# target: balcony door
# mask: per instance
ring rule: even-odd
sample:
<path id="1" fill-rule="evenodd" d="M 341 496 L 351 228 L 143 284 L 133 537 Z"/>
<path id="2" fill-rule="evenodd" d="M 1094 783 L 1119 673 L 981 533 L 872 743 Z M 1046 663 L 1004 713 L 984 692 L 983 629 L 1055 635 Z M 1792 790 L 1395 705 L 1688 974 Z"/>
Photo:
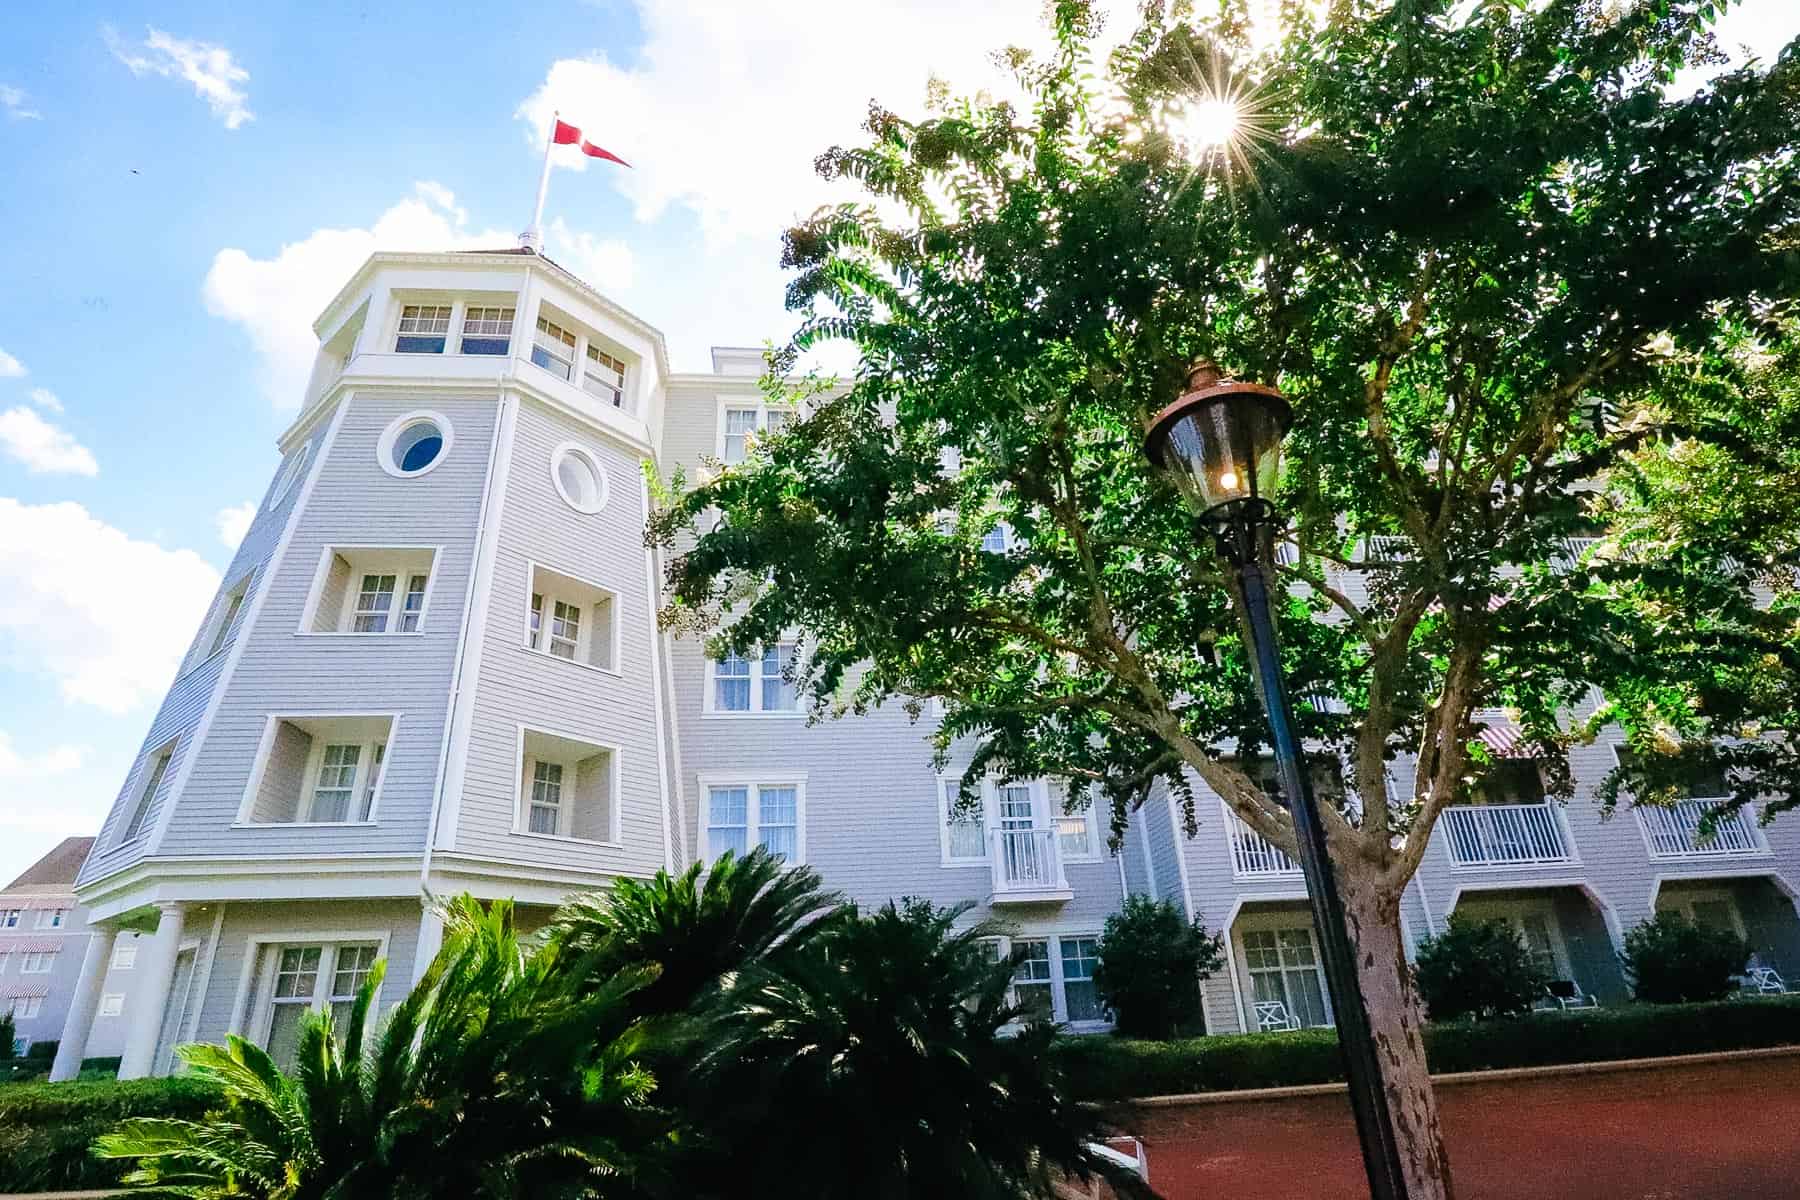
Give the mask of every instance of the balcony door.
<path id="1" fill-rule="evenodd" d="M 1535 967 L 1547 977 L 1553 979 L 1572 979 L 1570 963 L 1553 906 L 1549 901 L 1490 907 L 1465 904 L 1458 908 L 1475 920 L 1500 921 L 1507 925 L 1525 946 Z"/>
<path id="2" fill-rule="evenodd" d="M 1050 852 L 1051 835 L 1044 834 L 1050 827 L 1047 810 L 1047 799 L 1043 787 L 1030 783 L 1007 783 L 994 788 L 994 816 L 1005 879 L 1012 883 L 1052 886 L 1056 883 L 1055 865 Z"/>

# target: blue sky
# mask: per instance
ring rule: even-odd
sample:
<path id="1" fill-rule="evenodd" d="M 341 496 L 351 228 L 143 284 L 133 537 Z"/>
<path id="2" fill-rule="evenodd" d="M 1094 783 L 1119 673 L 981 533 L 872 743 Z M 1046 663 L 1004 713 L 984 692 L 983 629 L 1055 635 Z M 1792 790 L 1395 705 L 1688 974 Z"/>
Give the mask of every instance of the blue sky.
<path id="1" fill-rule="evenodd" d="M 609 0 L 472 6 L 383 3 L 12 5 L 0 51 L 0 882 L 66 835 L 97 829 L 234 546 L 234 512 L 262 496 L 309 361 L 310 319 L 369 251 L 511 244 L 529 217 L 545 119 L 553 106 L 635 169 L 572 160 L 552 178 L 548 251 L 667 333 L 674 369 L 704 369 L 710 344 L 755 344 L 787 333 L 777 256 L 783 224 L 833 195 L 810 174 L 814 154 L 855 134 L 870 97 L 914 109 L 933 74 L 965 89 L 994 82 L 985 54 L 1004 43 L 1037 41 L 1038 0 L 736 0 Z M 1768 54 L 1800 31 L 1795 0 L 1750 0 L 1723 32 Z"/>

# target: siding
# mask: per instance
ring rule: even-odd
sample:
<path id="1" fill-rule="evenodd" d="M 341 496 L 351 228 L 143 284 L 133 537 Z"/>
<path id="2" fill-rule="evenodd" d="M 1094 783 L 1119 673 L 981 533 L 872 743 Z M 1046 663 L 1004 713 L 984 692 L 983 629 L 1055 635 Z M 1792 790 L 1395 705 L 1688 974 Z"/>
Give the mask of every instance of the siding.
<path id="1" fill-rule="evenodd" d="M 663 866 L 663 803 L 651 641 L 655 621 L 646 587 L 640 455 L 533 400 L 520 398 L 506 488 L 498 516 L 499 533 L 464 781 L 454 838 L 456 852 L 549 866 L 644 876 Z M 617 748 L 621 846 L 552 839 L 515 833 L 519 780 L 518 731 L 521 725 Z M 615 592 L 614 620 L 621 634 L 617 673 L 603 672 L 527 649 L 529 578 L 534 563 Z M 563 502 L 552 481 L 551 454 L 564 441 L 574 441 L 594 453 L 609 478 L 609 502 L 596 514 L 580 514 Z"/>
<path id="2" fill-rule="evenodd" d="M 496 398 L 433 396 L 428 401 L 390 396 L 352 398 L 335 442 L 318 463 L 319 478 L 230 680 L 159 853 L 247 857 L 420 851 L 424 845 L 443 734 L 443 723 L 497 406 Z M 279 824 L 233 829 L 253 762 L 271 712 L 402 713 L 385 758 L 380 810 L 376 826 L 295 828 Z M 299 634 L 304 609 L 325 547 L 347 543 L 440 546 L 421 632 L 417 635 L 315 636 Z M 443 413 L 453 425 L 454 442 L 447 456 L 427 474 L 405 480 L 387 475 L 376 462 L 376 443 L 385 427 L 400 414 L 422 406 Z"/>
<path id="3" fill-rule="evenodd" d="M 278 465 L 262 503 L 223 577 L 221 586 L 197 632 L 178 675 L 158 709 L 132 768 L 101 830 L 95 848 L 83 868 L 77 885 L 84 885 L 131 864 L 146 853 L 152 833 L 121 846 L 118 840 L 141 788 L 148 755 L 176 738 L 178 745 L 145 828 L 153 832 L 188 756 L 194 752 L 193 738 L 234 644 L 244 635 L 244 625 L 266 574 L 268 562 L 305 489 L 306 479 L 320 470 L 320 450 L 329 422 L 321 418 L 303 443 L 309 456 L 305 473 L 289 488 L 277 506 L 267 503 L 282 469 Z M 248 585 L 240 611 L 219 651 L 202 660 L 201 639 L 210 628 L 219 605 L 248 576 Z"/>

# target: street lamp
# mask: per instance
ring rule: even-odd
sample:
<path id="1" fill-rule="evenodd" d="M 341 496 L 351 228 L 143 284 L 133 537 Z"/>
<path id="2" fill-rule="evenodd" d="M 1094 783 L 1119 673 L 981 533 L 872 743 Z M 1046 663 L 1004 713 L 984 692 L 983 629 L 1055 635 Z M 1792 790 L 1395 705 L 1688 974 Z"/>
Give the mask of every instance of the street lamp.
<path id="1" fill-rule="evenodd" d="M 1372 1196 L 1377 1200 L 1399 1200 L 1408 1194 L 1378 1057 L 1355 970 L 1355 956 L 1322 822 L 1293 729 L 1280 669 L 1268 578 L 1279 515 L 1271 500 L 1279 472 L 1281 441 L 1291 421 L 1291 408 L 1275 388 L 1224 379 L 1215 365 L 1201 361 L 1190 372 L 1187 392 L 1152 418 L 1147 427 L 1145 453 L 1203 519 L 1236 569 L 1251 644 L 1252 667 L 1269 721 L 1277 775 L 1288 802 L 1346 1068 L 1346 1076 Z"/>

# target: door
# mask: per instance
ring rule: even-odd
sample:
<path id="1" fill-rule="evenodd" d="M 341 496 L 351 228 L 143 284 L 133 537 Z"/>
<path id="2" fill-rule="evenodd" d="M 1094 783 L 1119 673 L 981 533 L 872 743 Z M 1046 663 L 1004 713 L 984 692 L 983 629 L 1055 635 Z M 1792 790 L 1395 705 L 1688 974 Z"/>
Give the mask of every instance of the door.
<path id="1" fill-rule="evenodd" d="M 181 949 L 178 953 L 168 1001 L 165 1006 L 154 1059 L 152 1073 L 159 1076 L 171 1073 L 177 1065 L 174 1055 L 175 1048 L 180 1044 L 192 995 L 198 946 Z"/>
<path id="2" fill-rule="evenodd" d="M 997 786 L 995 792 L 995 813 L 1006 882 L 1052 886 L 1055 881 L 1054 865 L 1050 860 L 1050 837 L 1043 811 L 1043 798 L 1038 788 L 1028 783 L 1011 783 Z"/>
<path id="3" fill-rule="evenodd" d="M 1269 928 L 1243 930 L 1240 939 L 1254 1003 L 1253 1011 L 1260 1015 L 1275 1013 L 1267 1006 L 1278 1003 L 1289 1024 L 1298 1027 L 1316 1027 L 1332 1025 L 1325 996 L 1324 982 L 1310 927 L 1302 923 Z M 1276 1028 L 1277 1024 L 1271 1014 L 1266 1021 L 1253 1021 L 1253 1027 Z"/>

